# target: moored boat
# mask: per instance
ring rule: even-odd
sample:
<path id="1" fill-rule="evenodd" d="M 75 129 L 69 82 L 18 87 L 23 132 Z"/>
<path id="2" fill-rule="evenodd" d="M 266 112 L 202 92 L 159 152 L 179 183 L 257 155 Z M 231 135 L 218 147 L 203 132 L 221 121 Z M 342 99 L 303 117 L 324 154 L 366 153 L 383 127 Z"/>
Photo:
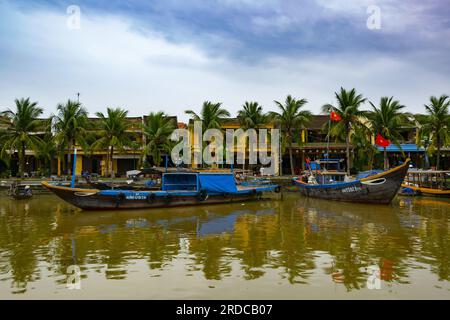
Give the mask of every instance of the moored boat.
<path id="1" fill-rule="evenodd" d="M 443 197 L 450 198 L 450 171 L 433 171 L 413 170 L 409 170 L 405 178 L 404 182 L 401 186 L 402 188 L 400 192 L 401 195 L 420 196 L 426 196 Z"/>
<path id="2" fill-rule="evenodd" d="M 14 199 L 17 200 L 22 200 L 31 198 L 33 195 L 32 190 L 29 185 L 23 186 L 17 183 L 13 183 L 10 188 L 9 192 L 9 196 Z"/>
<path id="3" fill-rule="evenodd" d="M 320 183 L 315 179 L 311 179 L 307 183 L 298 178 L 294 178 L 294 183 L 297 187 L 297 191 L 303 195 L 309 197 L 341 201 L 366 203 L 385 204 L 389 204 L 397 193 L 403 181 L 408 169 L 409 159 L 401 165 L 389 170 L 362 178 L 358 178 L 352 181 L 330 181 L 321 176 Z M 330 173 L 322 173 L 322 175 L 330 175 Z"/>
<path id="4" fill-rule="evenodd" d="M 59 186 L 48 182 L 42 182 L 42 185 L 64 200 L 79 208 L 87 210 L 103 210 L 157 208 L 166 207 L 185 206 L 205 204 L 213 204 L 262 199 L 265 192 L 280 192 L 280 187 L 276 185 L 246 186 L 241 186 L 237 185 L 233 173 L 204 173 L 194 172 L 184 173 L 163 173 L 161 190 L 153 191 L 120 190 L 114 189 L 106 190 Z"/>

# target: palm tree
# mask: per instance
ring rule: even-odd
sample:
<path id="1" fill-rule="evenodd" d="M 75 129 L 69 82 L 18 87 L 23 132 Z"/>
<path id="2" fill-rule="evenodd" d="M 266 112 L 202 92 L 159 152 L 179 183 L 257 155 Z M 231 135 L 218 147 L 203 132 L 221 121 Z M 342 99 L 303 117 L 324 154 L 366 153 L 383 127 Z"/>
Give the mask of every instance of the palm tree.
<path id="1" fill-rule="evenodd" d="M 29 97 L 28 99 L 15 99 L 16 110 L 14 111 L 9 109 L 1 113 L 1 123 L 6 127 L 1 136 L 2 148 L 1 150 L 2 158 L 9 156 L 16 150 L 18 150 L 19 156 L 19 169 L 21 178 L 24 178 L 25 166 L 25 152 L 28 147 L 34 150 L 37 150 L 41 139 L 37 136 L 33 134 L 38 131 L 42 125 L 41 121 L 37 119 L 43 112 L 43 109 L 37 106 L 37 102 L 31 102 Z"/>
<path id="2" fill-rule="evenodd" d="M 201 112 L 199 115 L 192 110 L 186 110 L 185 113 L 189 115 L 196 121 L 202 121 L 202 130 L 203 132 L 209 129 L 220 129 L 224 118 L 230 116 L 230 113 L 226 109 L 222 108 L 222 103 L 213 103 L 209 101 L 205 101 L 202 106 Z"/>
<path id="3" fill-rule="evenodd" d="M 427 116 L 426 114 L 425 122 L 422 127 L 423 133 L 428 134 L 433 145 L 437 149 L 436 162 L 436 170 L 439 170 L 440 166 L 440 162 L 441 148 L 446 144 L 450 142 L 450 116 L 449 111 L 450 101 L 448 96 L 443 95 L 438 98 L 434 96 L 430 97 L 430 104 L 425 105 Z"/>
<path id="4" fill-rule="evenodd" d="M 274 119 L 280 126 L 283 133 L 282 141 L 283 149 L 288 145 L 289 147 L 289 151 L 291 174 L 295 175 L 294 169 L 292 152 L 294 139 L 295 135 L 311 120 L 311 112 L 305 110 L 301 110 L 303 106 L 307 103 L 307 99 L 301 99 L 297 100 L 290 95 L 289 94 L 283 104 L 277 101 L 274 101 L 280 112 L 270 112 L 270 117 Z"/>
<path id="5" fill-rule="evenodd" d="M 378 134 L 391 141 L 401 149 L 400 144 L 402 137 L 400 133 L 401 127 L 406 124 L 408 120 L 407 118 L 408 114 L 401 111 L 406 107 L 401 105 L 399 101 L 393 99 L 393 97 L 382 97 L 380 101 L 379 107 L 377 107 L 371 102 L 369 102 L 372 108 L 372 111 L 367 113 L 368 118 L 371 126 L 372 131 L 375 136 Z M 387 151 L 386 147 L 384 147 L 384 170 L 388 170 Z"/>
<path id="6" fill-rule="evenodd" d="M 354 161 L 354 165 L 358 170 L 363 171 L 367 164 L 368 170 L 372 170 L 375 154 L 378 153 L 378 149 L 376 148 L 372 142 L 372 133 L 371 129 L 367 126 L 357 126 L 355 129 L 355 133 L 352 138 L 352 143 L 354 147 L 354 155 L 355 157 Z"/>
<path id="7" fill-rule="evenodd" d="M 172 144 L 171 143 L 170 137 L 172 133 L 175 129 L 176 125 L 173 118 L 169 118 L 164 112 L 151 112 L 147 118 L 145 123 L 143 125 L 143 133 L 146 140 L 146 144 L 144 148 L 144 155 L 151 155 L 155 165 L 159 166 L 161 162 L 161 154 L 164 152 L 170 152 Z"/>
<path id="8" fill-rule="evenodd" d="M 430 134 L 423 129 L 427 128 L 428 119 L 428 115 L 422 114 L 415 114 L 413 118 L 414 124 L 416 128 L 416 137 L 415 141 L 417 146 L 425 148 L 424 159 L 424 169 L 429 169 L 430 166 L 429 155 L 432 155 L 433 151 L 433 142 L 430 137 Z"/>
<path id="9" fill-rule="evenodd" d="M 127 121 L 126 116 L 127 118 L 128 111 L 118 108 L 107 108 L 107 113 L 106 115 L 101 112 L 97 112 L 96 115 L 99 119 L 98 128 L 98 139 L 93 143 L 92 148 L 94 149 L 102 149 L 109 148 L 108 163 L 106 175 L 111 174 L 111 178 L 115 178 L 115 174 L 113 166 L 113 157 L 115 149 L 123 150 L 126 147 L 132 145 L 131 133 L 127 131 L 131 128 L 131 123 Z"/>
<path id="10" fill-rule="evenodd" d="M 240 124 L 242 128 L 246 130 L 251 129 L 256 129 L 262 125 L 266 124 L 268 122 L 268 118 L 263 112 L 263 108 L 256 102 L 245 102 L 241 110 L 238 111 L 238 119 Z M 244 156 L 243 170 L 245 170 L 245 158 Z"/>
<path id="11" fill-rule="evenodd" d="M 238 118 L 240 123 L 243 128 L 248 129 L 255 129 L 262 125 L 266 124 L 268 122 L 268 118 L 263 112 L 263 108 L 256 102 L 245 102 L 241 110 L 238 111 Z"/>
<path id="12" fill-rule="evenodd" d="M 342 119 L 334 125 L 331 133 L 336 136 L 339 136 L 345 134 L 346 146 L 347 168 L 347 174 L 350 175 L 350 142 L 353 128 L 361 124 L 361 119 L 366 113 L 358 108 L 367 100 L 361 95 L 356 93 L 354 88 L 348 91 L 341 87 L 340 93 L 334 93 L 338 103 L 337 107 L 330 104 L 327 104 L 322 107 L 322 111 L 326 113 L 335 112 Z"/>
<path id="13" fill-rule="evenodd" d="M 44 123 L 46 129 L 44 135 L 42 139 L 38 145 L 38 149 L 36 150 L 36 154 L 37 158 L 43 161 L 44 166 L 45 175 L 49 175 L 51 172 L 51 161 L 57 154 L 57 149 L 51 129 L 52 117 Z"/>
<path id="14" fill-rule="evenodd" d="M 85 147 L 84 139 L 86 135 L 86 130 L 89 124 L 86 109 L 79 102 L 68 100 L 67 104 L 59 104 L 57 107 L 57 114 L 54 118 L 55 140 L 62 154 L 64 154 L 64 149 L 67 149 L 68 159 L 68 174 L 71 175 L 71 151 L 75 146 L 78 143 Z"/>
<path id="15" fill-rule="evenodd" d="M 221 126 L 225 118 L 230 116 L 230 113 L 226 109 L 222 108 L 222 103 L 213 103 L 209 101 L 205 101 L 202 106 L 200 114 L 198 114 L 192 110 L 186 110 L 185 113 L 191 116 L 194 121 L 201 121 L 202 125 L 202 133 L 209 129 L 221 129 Z M 203 149 L 207 143 L 202 142 Z"/>

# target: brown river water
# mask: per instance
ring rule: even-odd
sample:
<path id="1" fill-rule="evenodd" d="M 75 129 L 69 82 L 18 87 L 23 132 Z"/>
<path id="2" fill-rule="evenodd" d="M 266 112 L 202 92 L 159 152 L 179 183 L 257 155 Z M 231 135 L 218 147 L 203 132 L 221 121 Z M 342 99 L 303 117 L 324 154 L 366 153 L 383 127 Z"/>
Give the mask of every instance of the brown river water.
<path id="1" fill-rule="evenodd" d="M 285 193 L 283 201 L 263 201 L 221 205 L 135 211 L 99 212 L 83 212 L 65 203 L 52 195 L 39 195 L 30 200 L 14 201 L 2 195 L 0 199 L 0 299 L 318 299 L 450 299 L 450 199 L 397 197 L 390 206 L 352 204 L 302 198 L 296 193 Z"/>

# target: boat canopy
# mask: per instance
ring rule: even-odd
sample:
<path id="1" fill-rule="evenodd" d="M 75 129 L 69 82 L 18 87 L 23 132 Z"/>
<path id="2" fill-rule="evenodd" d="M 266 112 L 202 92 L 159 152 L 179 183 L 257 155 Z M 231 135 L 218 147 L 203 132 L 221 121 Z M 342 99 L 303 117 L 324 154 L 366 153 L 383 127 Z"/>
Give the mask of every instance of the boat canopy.
<path id="1" fill-rule="evenodd" d="M 233 173 L 167 173 L 163 174 L 162 187 L 162 191 L 197 191 L 204 190 L 208 192 L 219 193 L 237 193 L 237 188 Z"/>
<path id="2" fill-rule="evenodd" d="M 231 193 L 235 193 L 238 191 L 237 188 L 233 173 L 199 173 L 200 188 L 209 192 L 213 192 L 224 193 L 224 192 Z"/>
<path id="3" fill-rule="evenodd" d="M 167 173 L 163 174 L 162 185 L 162 190 L 165 191 L 198 191 L 198 178 L 196 173 Z"/>

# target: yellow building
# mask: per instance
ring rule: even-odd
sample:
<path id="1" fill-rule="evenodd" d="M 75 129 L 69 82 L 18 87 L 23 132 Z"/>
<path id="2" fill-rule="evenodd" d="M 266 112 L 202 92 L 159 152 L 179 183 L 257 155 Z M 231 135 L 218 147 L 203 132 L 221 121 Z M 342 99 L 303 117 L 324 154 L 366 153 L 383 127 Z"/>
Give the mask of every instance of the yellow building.
<path id="1" fill-rule="evenodd" d="M 247 170 L 260 168 L 262 166 L 258 160 L 258 164 L 250 166 L 249 163 L 249 149 L 247 136 L 242 136 L 240 141 L 234 141 L 233 150 L 234 161 L 233 166 L 236 169 L 243 169 Z M 202 152 L 204 145 L 202 145 L 202 137 L 198 137 L 201 132 L 195 129 L 194 120 L 190 119 L 188 127 L 191 147 L 191 155 L 194 160 L 196 152 Z M 225 134 L 226 130 L 230 129 L 235 131 L 242 128 L 238 118 L 228 118 L 222 120 L 221 129 L 223 132 L 223 142 L 226 147 L 226 138 Z M 245 151 L 245 164 L 238 164 L 238 154 L 242 152 L 239 142 L 240 143 L 244 144 L 247 139 Z M 225 153 L 223 153 L 223 164 L 218 164 L 212 165 L 212 169 L 231 168 L 231 164 L 227 164 Z M 275 175 L 278 175 L 279 169 L 279 150 L 276 150 L 274 155 L 275 169 Z M 270 139 L 266 148 L 262 149 L 258 146 L 255 151 L 258 154 L 263 151 L 267 152 L 268 156 L 272 154 Z M 272 123 L 268 123 L 257 129 L 267 129 L 269 135 L 271 129 L 275 129 L 275 125 Z M 201 164 L 195 164 L 193 160 L 192 167 L 197 168 L 201 167 Z"/>
<path id="2" fill-rule="evenodd" d="M 145 143 L 142 130 L 143 117 L 127 117 L 127 120 L 131 125 L 128 131 L 131 139 L 135 144 L 135 148 L 127 147 L 122 150 L 114 150 L 113 157 L 113 169 L 116 176 L 124 176 L 127 171 L 136 169 L 139 165 L 142 157 L 142 150 Z M 87 171 L 92 174 L 93 173 L 103 176 L 106 175 L 109 165 L 110 149 L 96 150 L 89 149 L 85 150 L 79 145 L 76 146 L 77 152 L 76 174 L 81 175 L 83 171 Z M 64 159 L 57 158 L 57 174 L 59 175 L 67 173 L 69 168 L 64 168 L 63 160 L 67 163 L 67 154 Z M 98 118 L 88 118 L 94 128 L 99 120 Z M 95 128 L 90 132 L 95 138 Z M 69 155 L 73 158 L 73 152 Z"/>

